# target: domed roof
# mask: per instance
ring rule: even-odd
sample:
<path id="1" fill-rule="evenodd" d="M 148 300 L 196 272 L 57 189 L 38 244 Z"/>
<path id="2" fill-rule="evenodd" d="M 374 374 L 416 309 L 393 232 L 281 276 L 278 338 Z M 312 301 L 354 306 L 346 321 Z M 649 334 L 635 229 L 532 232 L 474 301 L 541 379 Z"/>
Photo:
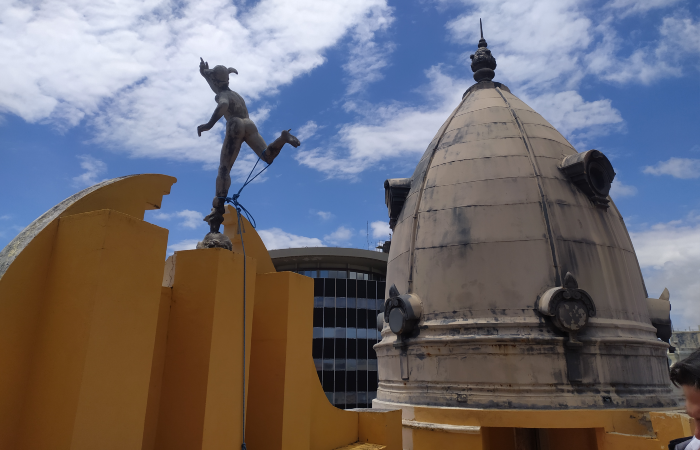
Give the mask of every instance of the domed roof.
<path id="1" fill-rule="evenodd" d="M 558 286 L 568 271 L 596 298 L 611 298 L 609 308 L 599 304 L 598 318 L 606 315 L 633 320 L 646 318 L 646 305 L 638 301 L 647 297 L 632 245 L 619 212 L 614 205 L 607 210 L 596 207 L 582 191 L 576 188 L 559 167 L 563 159 L 578 153 L 555 128 L 501 84 L 486 81 L 474 85 L 438 132 L 420 161 L 411 179 L 411 187 L 395 228 L 390 255 L 388 285 L 395 283 L 400 292 L 414 291 L 424 300 L 424 315 L 468 309 L 467 297 L 484 299 L 490 309 L 531 309 L 537 296 L 546 287 Z"/>
<path id="2" fill-rule="evenodd" d="M 621 215 L 607 195 L 614 173 L 608 159 L 596 150 L 580 153 L 545 119 L 499 83 L 482 78 L 480 82 L 472 86 L 432 140 L 410 179 L 386 180 L 387 200 L 394 230 L 387 269 L 387 308 L 398 308 L 403 312 L 392 315 L 392 322 L 414 314 L 415 330 L 409 333 L 384 326 L 382 342 L 376 346 L 379 359 L 379 400 L 403 403 L 465 406 L 459 396 L 471 397 L 470 407 L 600 407 L 603 395 L 618 406 L 674 405 L 664 356 L 668 345 L 656 339 L 656 328 L 651 324 L 645 287 L 636 256 Z"/>

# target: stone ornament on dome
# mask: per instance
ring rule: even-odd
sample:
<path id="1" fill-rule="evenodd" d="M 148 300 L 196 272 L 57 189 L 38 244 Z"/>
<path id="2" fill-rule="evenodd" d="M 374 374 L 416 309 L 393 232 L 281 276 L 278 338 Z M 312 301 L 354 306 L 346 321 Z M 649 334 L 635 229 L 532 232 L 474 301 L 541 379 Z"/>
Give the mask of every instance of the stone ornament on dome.
<path id="1" fill-rule="evenodd" d="M 483 36 L 483 29 L 481 19 L 480 20 L 480 24 L 481 38 L 479 42 L 477 51 L 474 54 L 470 55 L 471 63 L 471 68 L 474 73 L 473 77 L 476 82 L 487 81 L 491 81 L 495 76 L 495 71 L 497 64 L 495 59 L 487 47 L 487 43 Z"/>

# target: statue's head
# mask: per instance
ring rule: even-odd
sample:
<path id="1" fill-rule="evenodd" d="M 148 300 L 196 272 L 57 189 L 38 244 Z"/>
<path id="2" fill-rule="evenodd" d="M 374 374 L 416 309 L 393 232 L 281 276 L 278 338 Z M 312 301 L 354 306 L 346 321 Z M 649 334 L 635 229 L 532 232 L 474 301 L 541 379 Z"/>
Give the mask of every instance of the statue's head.
<path id="1" fill-rule="evenodd" d="M 229 74 L 234 73 L 238 74 L 237 70 L 233 68 L 220 65 L 218 65 L 213 68 L 205 70 L 207 77 L 211 81 L 212 89 L 217 88 L 221 90 L 228 88 L 229 80 Z"/>

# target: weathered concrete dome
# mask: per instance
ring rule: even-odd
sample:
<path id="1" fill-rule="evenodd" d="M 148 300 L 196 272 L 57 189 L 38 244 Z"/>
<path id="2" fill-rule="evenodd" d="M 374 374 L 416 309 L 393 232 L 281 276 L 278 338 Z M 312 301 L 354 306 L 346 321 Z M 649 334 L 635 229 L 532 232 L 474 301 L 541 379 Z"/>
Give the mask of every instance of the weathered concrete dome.
<path id="1" fill-rule="evenodd" d="M 555 128 L 498 82 L 482 81 L 472 86 L 432 140 L 410 179 L 386 180 L 387 201 L 394 231 L 388 263 L 385 323 L 377 349 L 380 378 L 377 402 L 474 408 L 668 407 L 678 404 L 670 385 L 666 357 L 667 343 L 658 340 L 648 304 L 659 299 L 648 299 L 639 265 L 622 217 L 607 195 L 614 173 L 607 158 L 596 150 L 579 154 Z"/>

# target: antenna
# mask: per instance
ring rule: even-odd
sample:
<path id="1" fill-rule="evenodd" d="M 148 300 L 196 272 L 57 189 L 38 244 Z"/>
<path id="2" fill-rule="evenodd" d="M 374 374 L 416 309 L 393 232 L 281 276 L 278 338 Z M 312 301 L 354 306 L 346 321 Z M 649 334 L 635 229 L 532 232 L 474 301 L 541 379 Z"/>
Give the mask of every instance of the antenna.
<path id="1" fill-rule="evenodd" d="M 366 238 L 367 242 L 367 249 L 370 250 L 369 233 L 369 229 L 368 220 L 367 222 Z"/>
<path id="2" fill-rule="evenodd" d="M 481 35 L 481 39 L 483 39 L 483 33 L 482 20 L 480 17 L 480 27 Z"/>

